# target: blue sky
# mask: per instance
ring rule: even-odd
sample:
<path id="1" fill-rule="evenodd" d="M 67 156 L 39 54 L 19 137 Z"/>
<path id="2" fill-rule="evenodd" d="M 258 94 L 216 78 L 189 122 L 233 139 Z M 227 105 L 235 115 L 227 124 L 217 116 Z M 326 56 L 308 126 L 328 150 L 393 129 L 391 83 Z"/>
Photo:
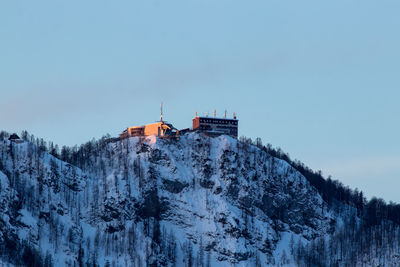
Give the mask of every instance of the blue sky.
<path id="1" fill-rule="evenodd" d="M 270 1 L 186 1 L 171 0 L 165 1 L 19 1 L 0 1 L 0 129 L 20 132 L 23 128 L 34 134 L 62 145 L 75 145 L 106 134 L 116 135 L 129 125 L 145 124 L 159 119 L 159 102 L 164 101 L 165 118 L 180 128 L 190 127 L 195 110 L 201 114 L 216 109 L 220 116 L 226 108 L 230 116 L 235 110 L 240 120 L 239 135 L 262 138 L 264 142 L 277 146 L 308 165 L 352 187 L 362 189 L 369 198 L 374 195 L 400 203 L 400 196 L 397 189 L 400 185 L 400 126 L 398 117 L 400 113 L 400 30 L 400 1 L 345 0 L 329 1 Z"/>

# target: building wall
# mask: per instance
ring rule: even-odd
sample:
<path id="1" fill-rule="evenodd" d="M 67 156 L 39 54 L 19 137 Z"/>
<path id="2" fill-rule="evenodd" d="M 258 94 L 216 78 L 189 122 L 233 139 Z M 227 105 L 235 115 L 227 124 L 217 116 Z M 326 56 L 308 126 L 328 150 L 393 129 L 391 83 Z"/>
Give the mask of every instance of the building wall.
<path id="1" fill-rule="evenodd" d="M 200 119 L 201 118 L 197 117 L 193 119 L 193 129 L 196 129 L 200 127 Z"/>
<path id="2" fill-rule="evenodd" d="M 161 129 L 162 122 L 159 122 L 157 123 L 145 125 L 144 135 L 146 136 L 155 134 L 159 136 L 160 134 L 160 130 L 158 129 Z"/>
<path id="3" fill-rule="evenodd" d="M 238 120 L 234 119 L 219 118 L 207 117 L 197 117 L 193 119 L 193 130 L 197 130 L 200 131 L 205 132 L 208 134 L 213 135 L 226 134 L 237 138 L 238 134 Z"/>
<path id="4" fill-rule="evenodd" d="M 144 135 L 144 126 L 137 126 L 133 127 L 129 127 L 123 131 L 120 135 L 120 138 L 126 138 L 132 136 L 140 136 Z"/>

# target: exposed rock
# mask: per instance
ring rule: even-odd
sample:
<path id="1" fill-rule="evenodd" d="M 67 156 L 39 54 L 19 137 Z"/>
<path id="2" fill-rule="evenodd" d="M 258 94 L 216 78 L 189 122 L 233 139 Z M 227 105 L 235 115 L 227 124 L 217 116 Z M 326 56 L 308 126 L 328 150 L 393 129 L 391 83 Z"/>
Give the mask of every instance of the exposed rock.
<path id="1" fill-rule="evenodd" d="M 177 180 L 162 179 L 164 180 L 162 180 L 164 187 L 163 185 L 163 189 L 167 190 L 167 191 L 175 194 L 179 193 L 186 187 L 188 187 L 188 184 L 186 184 L 182 183 Z"/>

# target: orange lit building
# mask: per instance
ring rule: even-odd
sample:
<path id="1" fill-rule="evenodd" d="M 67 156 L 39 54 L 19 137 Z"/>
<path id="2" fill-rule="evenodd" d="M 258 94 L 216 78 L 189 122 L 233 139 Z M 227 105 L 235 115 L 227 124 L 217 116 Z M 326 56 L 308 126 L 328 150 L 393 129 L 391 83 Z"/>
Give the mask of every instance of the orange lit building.
<path id="1" fill-rule="evenodd" d="M 163 106 L 161 102 L 161 108 L 160 121 L 157 122 L 152 124 L 148 124 L 143 126 L 139 126 L 129 127 L 123 131 L 120 135 L 120 139 L 122 139 L 134 136 L 144 136 L 157 135 L 158 137 L 169 138 L 178 138 L 179 134 L 179 131 L 171 124 L 163 121 Z"/>
<path id="2" fill-rule="evenodd" d="M 134 136 L 145 136 L 156 135 L 159 137 L 167 137 L 169 138 L 174 137 L 174 138 L 178 137 L 179 133 L 179 131 L 169 123 L 163 122 L 165 121 L 162 121 L 151 124 L 149 124 L 142 126 L 129 127 L 123 131 L 120 135 L 121 140 L 122 139 Z"/>

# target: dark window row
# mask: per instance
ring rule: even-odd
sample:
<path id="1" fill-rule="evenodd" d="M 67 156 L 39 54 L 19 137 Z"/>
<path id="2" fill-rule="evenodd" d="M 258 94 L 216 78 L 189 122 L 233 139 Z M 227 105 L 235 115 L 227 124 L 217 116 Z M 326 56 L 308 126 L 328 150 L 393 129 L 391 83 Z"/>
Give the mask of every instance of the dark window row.
<path id="1" fill-rule="evenodd" d="M 229 120 L 223 120 L 207 119 L 200 119 L 200 123 L 205 123 L 222 124 L 228 124 L 237 125 L 238 122 L 237 121 Z"/>
<path id="2" fill-rule="evenodd" d="M 223 126 L 217 125 L 219 126 L 215 126 L 219 129 L 237 129 L 237 127 L 233 126 Z"/>

